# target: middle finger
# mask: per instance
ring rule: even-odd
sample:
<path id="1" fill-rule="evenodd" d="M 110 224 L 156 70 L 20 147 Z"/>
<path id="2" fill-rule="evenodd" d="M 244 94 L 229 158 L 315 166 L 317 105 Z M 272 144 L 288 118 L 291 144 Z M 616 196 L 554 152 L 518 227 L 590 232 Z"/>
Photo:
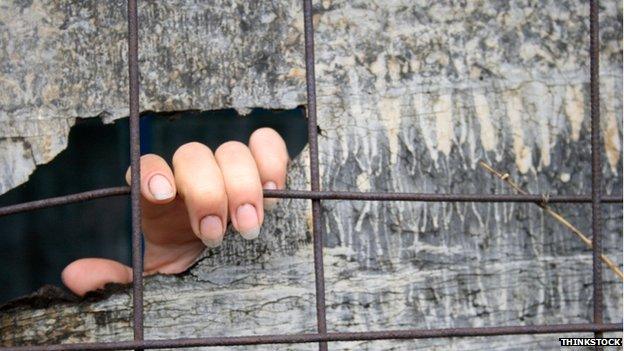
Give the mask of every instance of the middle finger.
<path id="1" fill-rule="evenodd" d="M 231 141 L 221 145 L 215 153 L 215 157 L 223 175 L 224 182 L 228 200 L 228 204 L 231 220 L 233 225 L 240 234 L 246 239 L 253 239 L 257 237 L 263 220 L 263 195 L 262 188 L 257 166 L 251 153 L 248 147 L 240 142 Z"/>

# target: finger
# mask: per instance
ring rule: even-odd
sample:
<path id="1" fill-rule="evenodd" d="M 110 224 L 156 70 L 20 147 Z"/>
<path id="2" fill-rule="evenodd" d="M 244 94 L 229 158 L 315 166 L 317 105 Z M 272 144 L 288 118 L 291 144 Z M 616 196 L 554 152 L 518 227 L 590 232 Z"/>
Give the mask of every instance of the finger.
<path id="1" fill-rule="evenodd" d="M 224 186 L 223 177 L 212 152 L 207 146 L 196 142 L 192 142 L 179 147 L 173 157 L 174 175 L 179 194 L 184 199 L 193 231 L 207 246 L 214 247 L 221 245 L 227 222 L 227 198 Z"/>
<path id="2" fill-rule="evenodd" d="M 262 189 L 257 167 L 252 155 L 248 147 L 240 142 L 231 141 L 221 145 L 214 154 L 222 172 L 228 200 L 228 206 L 231 216 L 232 224 L 241 235 L 246 239 L 255 239 L 258 235 L 263 219 Z"/>
<path id="3" fill-rule="evenodd" d="M 285 142 L 279 134 L 274 130 L 270 128 L 262 128 L 255 131 L 251 136 L 249 142 L 249 147 L 257 166 L 263 189 L 285 189 L 287 167 L 289 158 Z M 274 198 L 264 198 L 264 204 L 265 208 L 271 208 L 277 203 L 278 199 Z"/>
<path id="4" fill-rule="evenodd" d="M 63 282 L 71 291 L 80 296 L 84 296 L 87 292 L 103 288 L 108 283 L 115 283 L 126 284 L 132 282 L 132 272 L 131 268 L 118 262 L 106 259 L 94 258 L 85 258 L 73 262 L 64 269 L 61 276 Z"/>
<path id="5" fill-rule="evenodd" d="M 176 191 L 173 173 L 165 160 L 158 155 L 148 154 L 140 157 L 141 183 L 141 193 L 145 199 L 152 203 L 159 204 L 164 204 L 172 201 L 175 197 Z M 126 173 L 126 181 L 130 185 L 131 171 L 130 166 Z"/>

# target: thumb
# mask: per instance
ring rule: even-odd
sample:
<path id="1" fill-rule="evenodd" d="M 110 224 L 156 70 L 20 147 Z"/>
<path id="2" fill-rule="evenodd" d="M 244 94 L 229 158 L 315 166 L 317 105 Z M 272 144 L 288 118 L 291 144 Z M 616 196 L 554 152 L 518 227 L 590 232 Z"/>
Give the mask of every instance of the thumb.
<path id="1" fill-rule="evenodd" d="M 132 272 L 131 268 L 118 262 L 112 260 L 97 258 L 83 258 L 75 261 L 68 265 L 62 272 L 61 277 L 63 282 L 71 291 L 80 296 L 84 295 L 88 292 L 102 288 L 108 283 L 117 283 L 126 284 L 132 282 Z"/>

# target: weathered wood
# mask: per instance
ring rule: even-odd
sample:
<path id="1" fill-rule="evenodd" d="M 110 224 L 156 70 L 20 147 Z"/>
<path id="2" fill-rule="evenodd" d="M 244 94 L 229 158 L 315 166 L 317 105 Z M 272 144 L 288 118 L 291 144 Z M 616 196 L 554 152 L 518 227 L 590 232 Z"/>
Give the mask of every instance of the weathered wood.
<path id="1" fill-rule="evenodd" d="M 508 189 L 476 166 L 481 158 L 510 173 L 532 193 L 569 194 L 589 192 L 588 6 L 582 1 L 323 1 L 315 6 L 317 76 L 322 184 L 323 189 L 474 193 L 503 193 Z M 591 321 L 591 253 L 573 236 L 530 204 L 443 204 L 324 201 L 323 206 L 326 236 L 327 320 L 331 331 L 581 322 Z M 126 51 L 124 2 L 66 1 L 9 2 L 0 13 L 0 37 L 6 50 L 0 52 L 0 104 L 1 192 L 25 181 L 35 165 L 48 161 L 62 149 L 74 117 L 100 116 L 109 121 L 127 115 Z M 140 2 L 141 109 L 163 111 L 233 107 L 243 111 L 253 107 L 290 108 L 305 103 L 301 5 L 297 2 L 276 0 L 268 2 L 225 0 L 196 3 L 189 0 L 176 3 Z M 207 251 L 204 259 L 186 275 L 174 277 L 159 276 L 146 279 L 146 337 L 153 338 L 315 331 L 314 284 L 308 201 L 287 199 L 269 216 L 259 239 L 248 243 L 231 234 L 220 249 Z M 131 339 L 129 290 L 124 290 L 98 302 L 56 303 L 43 308 L 11 306 L 0 314 L 0 339 L 4 345 Z M 601 1 L 601 77 L 605 186 L 607 194 L 621 190 L 622 70 L 622 11 L 617 1 Z M 555 335 L 505 338 L 403 341 L 331 344 L 335 348 L 414 350 L 418 348 L 505 349 L 558 348 Z M 605 205 L 604 251 L 622 265 L 622 207 Z M 605 271 L 605 321 L 621 323 L 622 287 L 616 277 Z M 307 189 L 307 151 L 290 165 L 289 188 Z M 561 205 L 556 208 L 582 230 L 589 232 L 589 206 Z M 286 349 L 315 349 L 316 345 L 292 345 Z"/>

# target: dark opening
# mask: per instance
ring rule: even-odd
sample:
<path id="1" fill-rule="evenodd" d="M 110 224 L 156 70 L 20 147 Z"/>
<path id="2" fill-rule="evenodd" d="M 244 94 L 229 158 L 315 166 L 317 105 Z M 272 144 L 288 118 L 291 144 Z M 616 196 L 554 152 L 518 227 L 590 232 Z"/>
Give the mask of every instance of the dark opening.
<path id="1" fill-rule="evenodd" d="M 63 268 L 73 260 L 84 257 L 104 257 L 130 264 L 130 233 L 129 200 L 125 197 L 116 197 L 23 213 L 0 218 L 0 223 L 2 242 L 0 246 L 0 272 L 0 303 L 29 293 L 46 284 L 61 285 L 60 274 Z M 128 118 L 123 118 L 105 126 L 99 118 L 79 119 L 70 131 L 67 148 L 48 164 L 38 167 L 26 183 L 0 196 L 0 206 L 8 205 L 105 187 L 125 185 L 124 174 L 129 163 Z M 169 161 L 179 145 L 192 141 L 202 142 L 214 150 L 221 144 L 232 139 L 247 143 L 252 131 L 262 127 L 272 127 L 285 139 L 291 159 L 296 157 L 307 143 L 307 122 L 303 107 L 290 110 L 277 110 L 255 109 L 247 116 L 239 116 L 235 110 L 195 111 L 172 113 L 144 113 L 141 119 L 141 153 L 157 153 Z"/>

